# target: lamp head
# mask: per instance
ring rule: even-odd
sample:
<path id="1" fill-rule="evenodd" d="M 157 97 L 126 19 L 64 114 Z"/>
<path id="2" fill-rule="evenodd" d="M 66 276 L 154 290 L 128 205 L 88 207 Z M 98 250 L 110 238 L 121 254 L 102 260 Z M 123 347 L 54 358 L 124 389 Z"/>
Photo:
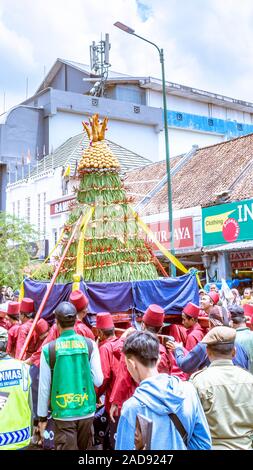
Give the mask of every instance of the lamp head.
<path id="1" fill-rule="evenodd" d="M 115 26 L 124 31 L 130 34 L 134 34 L 134 30 L 131 28 L 120 22 L 116 22 L 115 24 L 114 22 L 114 26 Z"/>

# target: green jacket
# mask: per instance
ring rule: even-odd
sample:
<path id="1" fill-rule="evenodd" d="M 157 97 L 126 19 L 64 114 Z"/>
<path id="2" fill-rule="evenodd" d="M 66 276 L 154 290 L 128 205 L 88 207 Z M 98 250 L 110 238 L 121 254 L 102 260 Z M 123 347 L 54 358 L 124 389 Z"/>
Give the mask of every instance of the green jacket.
<path id="1" fill-rule="evenodd" d="M 87 342 L 83 336 L 76 334 L 74 330 L 67 330 L 62 333 L 60 337 L 56 339 L 55 344 L 56 357 L 53 374 L 51 390 L 51 400 L 52 416 L 57 419 L 75 418 L 83 417 L 94 412 L 96 408 L 96 396 L 93 383 L 90 366 Z M 43 349 L 46 361 L 50 367 L 49 352 L 49 345 L 45 345 Z"/>

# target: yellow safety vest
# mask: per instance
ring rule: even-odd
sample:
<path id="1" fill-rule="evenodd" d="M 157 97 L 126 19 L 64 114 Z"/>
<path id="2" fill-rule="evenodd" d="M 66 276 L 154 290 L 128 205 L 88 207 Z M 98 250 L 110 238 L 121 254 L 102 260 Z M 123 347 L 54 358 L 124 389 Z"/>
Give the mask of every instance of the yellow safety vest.
<path id="1" fill-rule="evenodd" d="M 24 448 L 30 443 L 31 435 L 31 410 L 29 404 L 29 397 L 31 382 L 28 365 L 20 361 L 7 356 L 6 358 L 0 359 L 0 450 L 15 450 Z"/>

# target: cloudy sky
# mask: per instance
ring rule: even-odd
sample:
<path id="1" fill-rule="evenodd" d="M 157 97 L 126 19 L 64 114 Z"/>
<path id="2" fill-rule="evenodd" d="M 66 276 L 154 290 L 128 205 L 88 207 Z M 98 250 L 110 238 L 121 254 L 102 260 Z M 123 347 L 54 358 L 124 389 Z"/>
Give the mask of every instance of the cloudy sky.
<path id="1" fill-rule="evenodd" d="M 33 94 L 43 79 L 45 70 L 47 73 L 57 57 L 73 60 L 89 64 L 89 46 L 92 41 L 99 41 L 102 33 L 109 33 L 111 45 L 110 58 L 113 70 L 136 75 L 148 75 L 160 77 L 160 65 L 156 50 L 142 41 L 115 28 L 112 24 L 118 20 L 132 27 L 137 33 L 146 37 L 165 49 L 166 71 L 167 80 L 253 102 L 252 78 L 253 74 L 253 0 L 161 0 L 91 0 L 0 0 L 0 113 L 3 112 L 5 94 L 5 110 L 25 99 L 27 78 L 29 95 Z"/>

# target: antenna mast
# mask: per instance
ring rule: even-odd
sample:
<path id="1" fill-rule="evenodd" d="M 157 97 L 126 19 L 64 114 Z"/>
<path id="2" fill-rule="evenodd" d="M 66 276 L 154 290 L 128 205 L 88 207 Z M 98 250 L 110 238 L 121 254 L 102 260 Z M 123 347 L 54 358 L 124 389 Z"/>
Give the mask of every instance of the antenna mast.
<path id="1" fill-rule="evenodd" d="M 98 80 L 95 84 L 93 88 L 91 89 L 90 94 L 97 96 L 103 96 L 104 94 L 105 84 L 108 77 L 108 70 L 111 65 L 109 62 L 109 52 L 111 45 L 109 42 L 109 35 L 107 32 L 105 35 L 105 40 L 103 40 L 101 35 L 101 40 L 96 44 L 94 40 L 90 46 L 90 66 L 91 70 L 94 74 L 98 76 Z"/>

